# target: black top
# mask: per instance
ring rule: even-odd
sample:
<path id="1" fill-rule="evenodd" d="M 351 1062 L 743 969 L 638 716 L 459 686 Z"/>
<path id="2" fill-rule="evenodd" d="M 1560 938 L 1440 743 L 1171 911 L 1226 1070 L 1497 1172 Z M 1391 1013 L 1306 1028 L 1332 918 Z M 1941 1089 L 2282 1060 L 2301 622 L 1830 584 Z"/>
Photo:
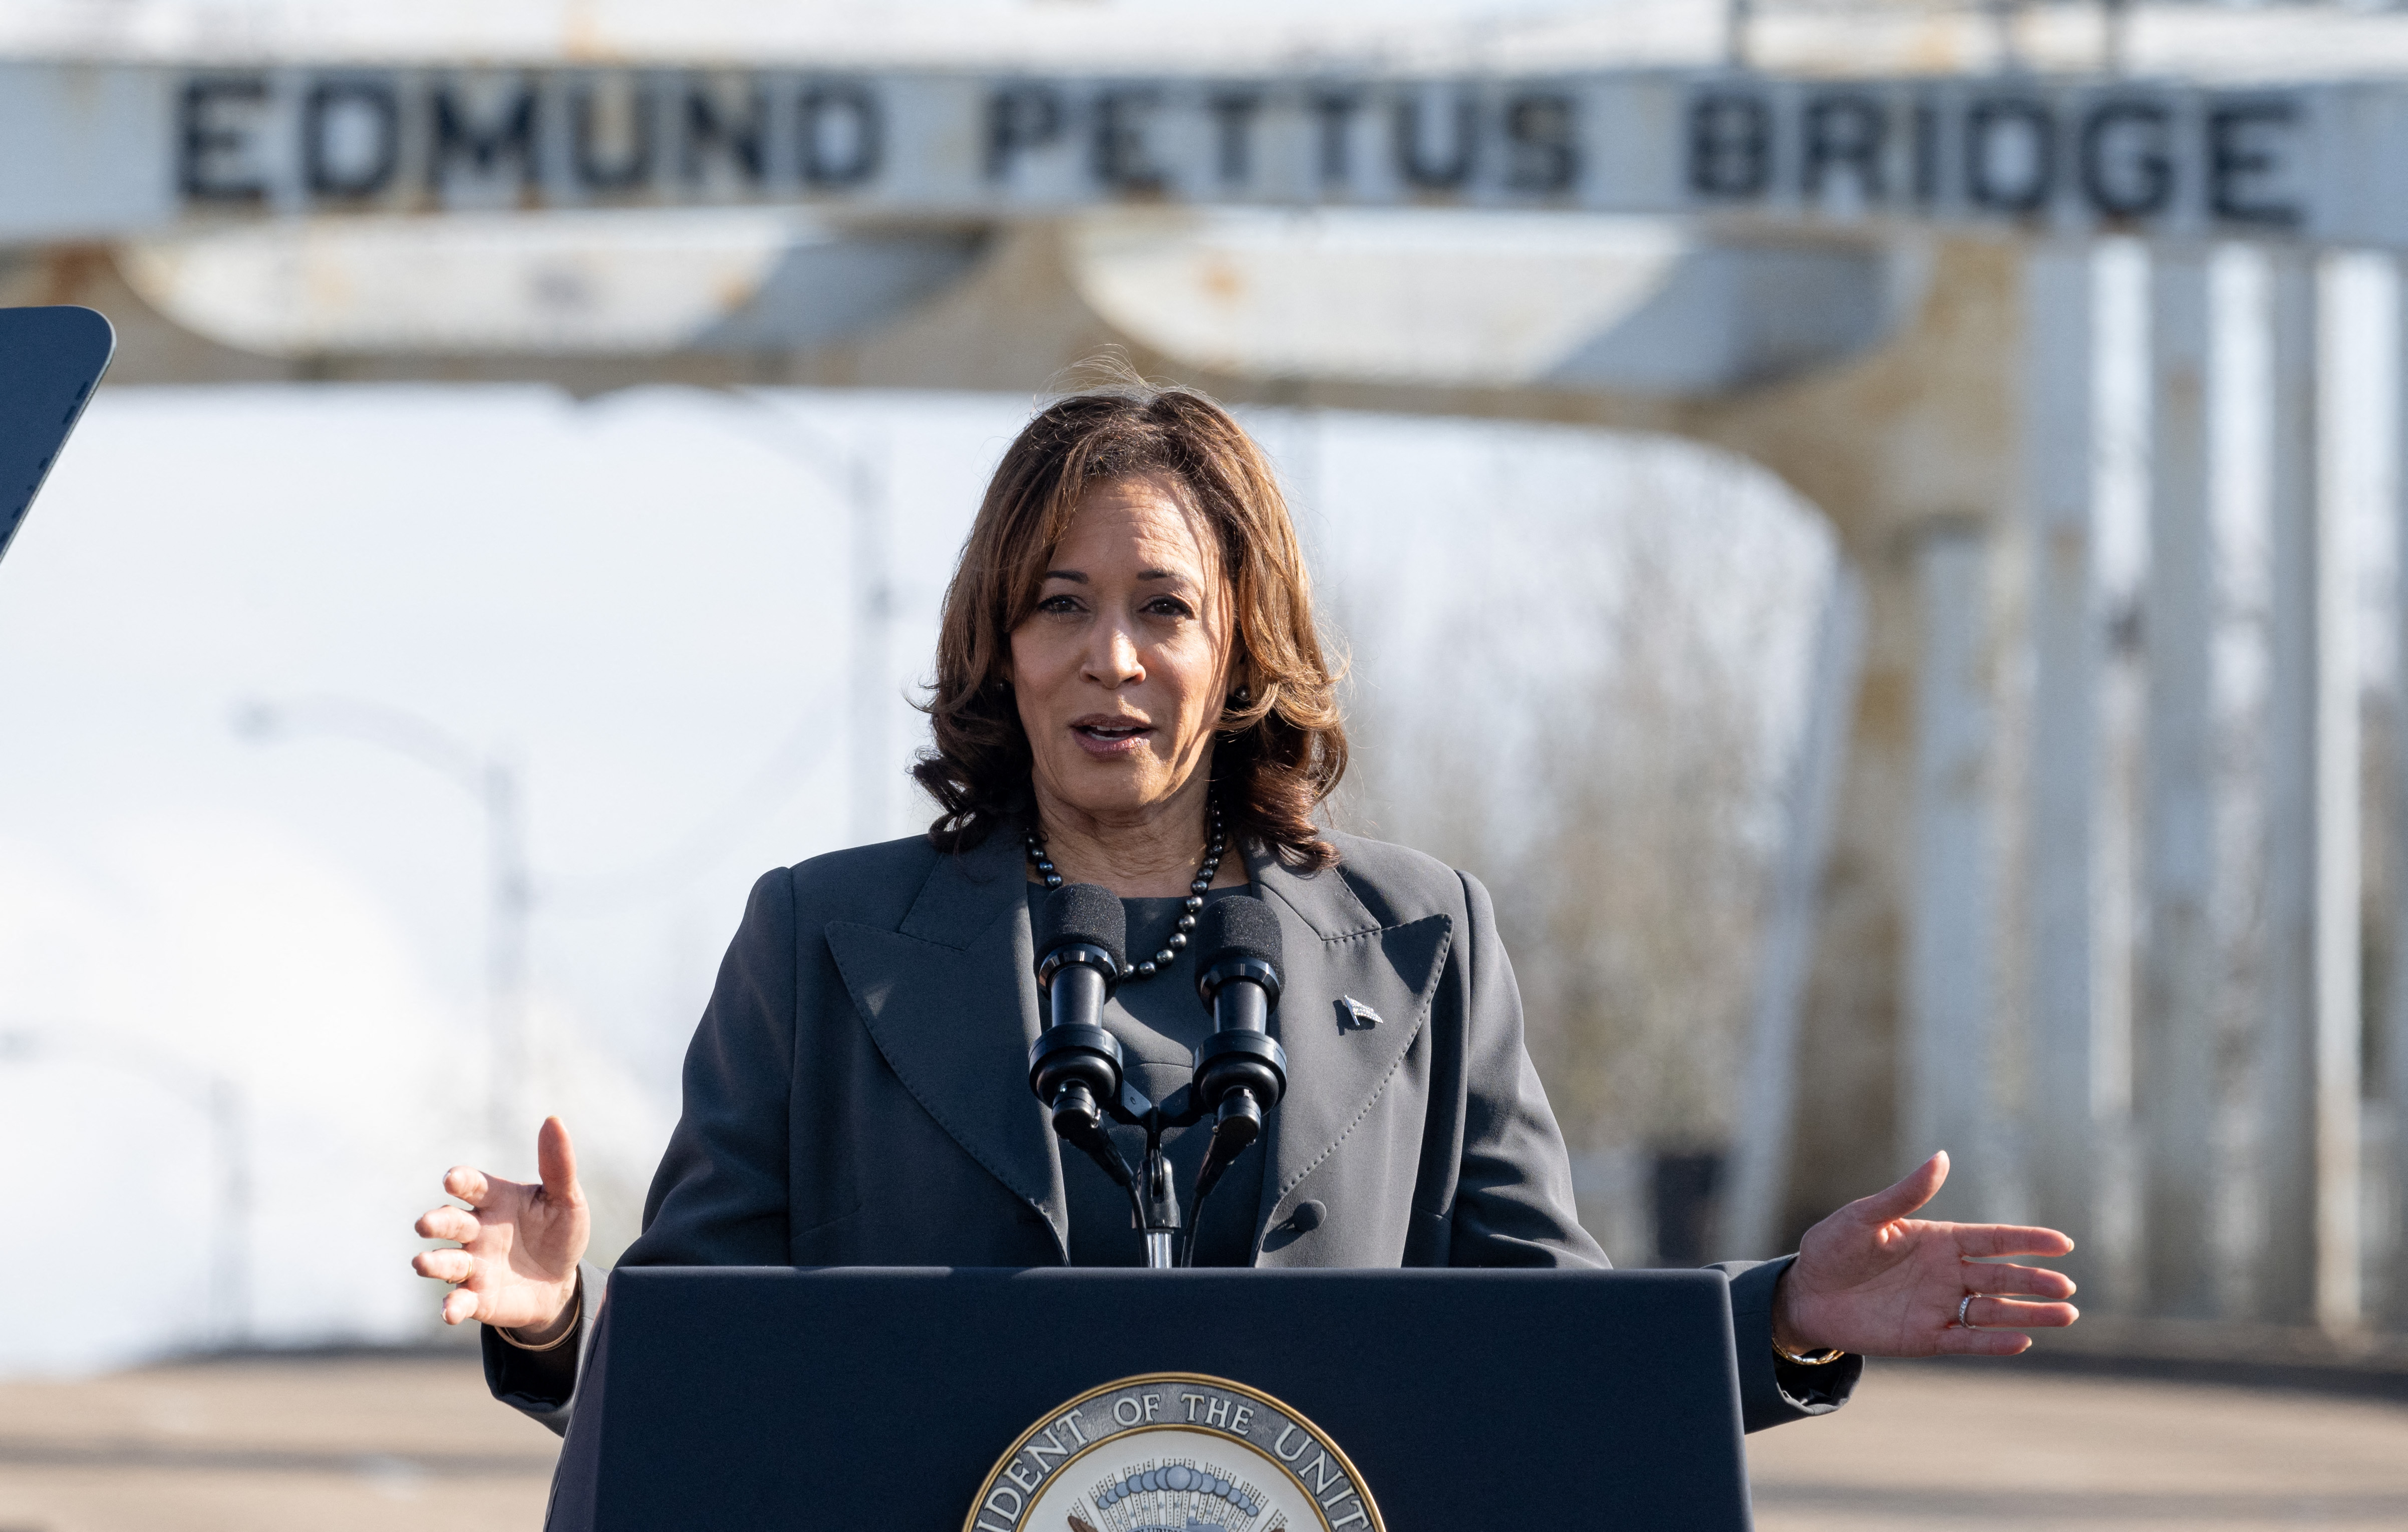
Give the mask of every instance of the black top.
<path id="1" fill-rule="evenodd" d="M 1127 1077 L 1157 1104 L 1192 1078 L 1192 1048 L 1212 1032 L 1211 1015 L 1195 992 L 1196 950 L 1192 946 L 1176 956 L 1168 970 L 1122 985 L 1105 1009 L 1103 1023 L 1122 1046 Z M 1063 1152 L 1070 1262 L 1075 1266 L 1144 1266 L 1144 1236 L 1134 1224 L 1128 1195 L 1076 1149 Z M 1249 1266 L 1259 1206 L 1263 1154 L 1257 1145 L 1238 1160 L 1203 1207 L 1199 1224 L 1182 1238 L 1197 1238 L 1193 1264 L 1198 1266 Z M 1184 903 L 1179 898 L 1125 899 L 1131 962 L 1165 947 Z M 1183 1216 L 1195 1219 L 1192 1188 L 1210 1138 L 1209 1121 L 1165 1131 L 1163 1145 L 1172 1165 Z M 1111 1132 L 1133 1169 L 1141 1164 L 1145 1145 L 1142 1128 L 1114 1124 Z M 1027 889 L 1032 922 L 1039 921 L 1047 889 L 1032 882 Z M 1210 890 L 1208 902 L 1249 889 L 1231 888 Z"/>

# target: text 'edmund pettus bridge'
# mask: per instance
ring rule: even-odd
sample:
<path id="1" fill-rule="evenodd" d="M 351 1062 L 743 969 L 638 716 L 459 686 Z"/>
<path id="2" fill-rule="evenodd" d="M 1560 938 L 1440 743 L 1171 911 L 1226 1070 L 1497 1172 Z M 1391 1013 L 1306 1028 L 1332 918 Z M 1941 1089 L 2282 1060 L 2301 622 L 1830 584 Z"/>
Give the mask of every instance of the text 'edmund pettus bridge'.
<path id="1" fill-rule="evenodd" d="M 1898 219 L 2073 233 L 2112 229 L 2168 237 L 2297 238 L 2332 245 L 2408 246 L 2408 88 L 2365 81 L 2253 88 L 1986 77 L 1846 82 L 1674 72 L 1444 79 L 1373 76 L 1249 79 L 985 76 L 966 73 L 310 67 L 172 69 L 22 63 L 0 67 L 0 127 L 19 149 L 0 173 L 0 236 L 105 234 L 199 216 L 799 201 L 910 217 L 986 218 L 1117 202 L 1280 206 L 1461 206 L 1848 224 Z"/>

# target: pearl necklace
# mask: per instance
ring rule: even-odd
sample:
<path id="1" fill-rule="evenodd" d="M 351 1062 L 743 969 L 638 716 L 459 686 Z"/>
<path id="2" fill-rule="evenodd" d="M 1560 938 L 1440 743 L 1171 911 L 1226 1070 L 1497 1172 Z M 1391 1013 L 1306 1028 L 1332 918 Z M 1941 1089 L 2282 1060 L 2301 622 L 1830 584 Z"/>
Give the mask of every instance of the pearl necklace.
<path id="1" fill-rule="evenodd" d="M 1208 803 L 1211 826 L 1208 846 L 1176 923 L 1176 930 L 1152 957 L 1134 965 L 1122 964 L 1120 982 L 1128 983 L 1152 977 L 1170 965 L 1178 952 L 1186 947 L 1206 894 L 1216 875 L 1226 845 L 1220 806 L 1216 800 Z M 1048 891 L 1060 888 L 1065 881 L 1044 851 L 1040 830 L 1033 826 L 1025 832 L 1026 856 Z"/>

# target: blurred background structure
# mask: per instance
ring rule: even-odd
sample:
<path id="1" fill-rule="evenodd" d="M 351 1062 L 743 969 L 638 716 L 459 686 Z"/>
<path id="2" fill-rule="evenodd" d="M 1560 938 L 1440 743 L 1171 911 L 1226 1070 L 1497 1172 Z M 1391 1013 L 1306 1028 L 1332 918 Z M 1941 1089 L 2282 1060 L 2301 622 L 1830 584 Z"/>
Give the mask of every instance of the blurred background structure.
<path id="1" fill-rule="evenodd" d="M 116 368 L 0 581 L 0 1137 L 11 1160 L 80 1167 L 0 1191 L 0 1219 L 82 1230 L 105 1258 L 42 1327 L 0 1327 L 0 1370 L 69 1371 L 214 1341 L 401 1341 L 432 1323 L 397 1233 L 455 1159 L 524 1174 L 542 1111 L 571 1118 L 615 1249 L 675 1113 L 676 1062 L 752 875 L 926 819 L 905 774 L 941 585 L 988 468 L 1039 396 L 1104 350 L 1239 404 L 1279 462 L 1312 548 L 1363 744 L 1338 821 L 1448 857 L 1495 890 L 1592 1230 L 1626 1264 L 1763 1253 L 1941 1146 L 1956 1156 L 1942 1211 L 2073 1229 L 2088 1332 L 2152 1345 L 2396 1356 L 2408 1318 L 2408 791 L 2401 686 L 2408 20 L 2383 7 L 1651 0 L 1172 5 L 1145 0 L 203 5 L 182 0 L 21 0 L 1 11 L 0 303 L 90 303 L 120 328 Z M 176 1060 L 174 1080 L 102 1062 L 96 1038 Z M 0 1309 L 27 1312 L 36 1274 L 0 1267 Z"/>

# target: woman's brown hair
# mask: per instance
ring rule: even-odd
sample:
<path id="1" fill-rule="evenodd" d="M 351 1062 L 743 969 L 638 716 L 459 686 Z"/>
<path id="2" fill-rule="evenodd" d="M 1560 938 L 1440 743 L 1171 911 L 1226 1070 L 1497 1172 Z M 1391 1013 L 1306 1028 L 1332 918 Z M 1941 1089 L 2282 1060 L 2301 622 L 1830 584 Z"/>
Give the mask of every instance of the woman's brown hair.
<path id="1" fill-rule="evenodd" d="M 1225 703 L 1210 769 L 1227 826 L 1240 845 L 1251 843 L 1296 866 L 1313 870 L 1335 863 L 1337 853 L 1313 822 L 1313 812 L 1341 779 L 1348 755 L 1331 672 L 1314 628 L 1307 570 L 1284 499 L 1264 454 L 1227 412 L 1194 390 L 1130 385 L 1075 393 L 1042 409 L 1010 446 L 991 480 L 945 598 L 933 687 L 922 707 L 932 716 L 934 746 L 923 752 L 912 773 L 942 808 L 928 833 L 947 849 L 977 845 L 1005 815 L 1030 812 L 1031 751 L 1004 672 L 1011 632 L 1033 613 L 1047 558 L 1067 533 L 1082 494 L 1096 482 L 1138 476 L 1165 482 L 1216 542 L 1236 623 L 1231 654 L 1232 693 Z"/>

